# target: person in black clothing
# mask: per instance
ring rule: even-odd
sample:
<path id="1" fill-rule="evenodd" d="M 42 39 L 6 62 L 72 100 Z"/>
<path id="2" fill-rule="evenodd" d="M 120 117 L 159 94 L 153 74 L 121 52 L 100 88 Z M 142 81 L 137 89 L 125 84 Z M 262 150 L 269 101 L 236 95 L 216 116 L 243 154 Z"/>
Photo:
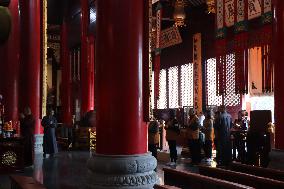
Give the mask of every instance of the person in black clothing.
<path id="1" fill-rule="evenodd" d="M 189 117 L 187 125 L 188 125 L 187 130 L 187 136 L 189 149 L 191 154 L 192 164 L 197 164 L 201 162 L 201 151 L 200 132 L 200 124 L 198 116 L 193 112 L 192 111 Z"/>
<path id="2" fill-rule="evenodd" d="M 54 112 L 53 110 L 49 110 L 48 113 L 48 115 L 43 118 L 42 121 L 42 125 L 44 128 L 43 148 L 43 155 L 45 159 L 46 155 L 46 154 L 50 154 L 50 155 L 52 158 L 54 154 L 58 152 L 56 137 L 55 133 L 55 129 L 57 126 L 57 121 L 55 117 L 54 116 Z"/>
<path id="3" fill-rule="evenodd" d="M 239 119 L 235 120 L 234 127 L 235 132 L 234 137 L 234 141 L 236 148 L 238 152 L 238 156 L 237 160 L 243 162 L 241 163 L 245 163 L 246 152 L 245 147 L 245 133 L 248 129 L 248 125 L 249 123 L 247 119 L 246 120 L 245 111 L 243 110 L 238 112 L 238 118 Z"/>
<path id="4" fill-rule="evenodd" d="M 159 143 L 159 125 L 158 121 L 154 118 L 149 124 L 148 131 L 148 149 L 157 160 L 157 147 Z"/>
<path id="5" fill-rule="evenodd" d="M 24 113 L 20 115 L 20 131 L 21 135 L 24 139 L 24 144 L 25 142 L 24 148 L 25 166 L 29 166 L 33 165 L 33 140 L 34 134 L 35 120 L 29 107 L 27 107 L 24 109 Z"/>
<path id="6" fill-rule="evenodd" d="M 225 106 L 220 106 L 219 109 L 219 113 L 215 120 L 214 127 L 215 136 L 217 139 L 217 161 L 218 165 L 225 166 L 229 165 L 229 164 L 232 160 L 232 155 L 231 140 L 230 136 L 231 130 L 233 124 L 231 115 L 227 113 L 226 108 Z"/>
<path id="7" fill-rule="evenodd" d="M 176 165 L 177 159 L 177 144 L 176 142 L 180 132 L 179 124 L 176 118 L 171 118 L 166 124 L 166 128 L 165 126 L 166 132 L 166 138 L 168 142 L 170 152 L 170 156 L 171 162 L 170 161 L 169 165 Z"/>

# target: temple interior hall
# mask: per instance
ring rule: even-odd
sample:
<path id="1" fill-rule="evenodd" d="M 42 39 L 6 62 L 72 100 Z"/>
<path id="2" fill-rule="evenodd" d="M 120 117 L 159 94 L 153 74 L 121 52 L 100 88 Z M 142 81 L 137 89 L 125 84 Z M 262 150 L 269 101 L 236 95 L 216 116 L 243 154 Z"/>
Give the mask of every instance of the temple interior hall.
<path id="1" fill-rule="evenodd" d="M 0 189 L 180 189 L 284 189 L 284 85 L 283 81 L 284 65 L 284 0 L 13 0 L 0 0 Z"/>

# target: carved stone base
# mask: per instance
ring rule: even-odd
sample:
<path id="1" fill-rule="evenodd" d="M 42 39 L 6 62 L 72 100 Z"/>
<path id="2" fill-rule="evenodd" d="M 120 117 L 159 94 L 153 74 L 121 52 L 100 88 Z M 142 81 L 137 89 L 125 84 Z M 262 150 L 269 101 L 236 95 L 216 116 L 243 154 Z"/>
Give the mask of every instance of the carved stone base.
<path id="1" fill-rule="evenodd" d="M 34 150 L 35 154 L 43 153 L 43 134 L 36 134 L 38 135 L 34 135 Z"/>
<path id="2" fill-rule="evenodd" d="M 157 165 L 157 160 L 149 153 L 145 154 L 138 155 L 120 156 L 109 156 L 96 154 L 88 161 L 89 175 L 88 175 L 86 188 L 91 189 L 152 189 L 154 185 L 158 182 L 158 178 L 156 173 L 154 170 Z"/>

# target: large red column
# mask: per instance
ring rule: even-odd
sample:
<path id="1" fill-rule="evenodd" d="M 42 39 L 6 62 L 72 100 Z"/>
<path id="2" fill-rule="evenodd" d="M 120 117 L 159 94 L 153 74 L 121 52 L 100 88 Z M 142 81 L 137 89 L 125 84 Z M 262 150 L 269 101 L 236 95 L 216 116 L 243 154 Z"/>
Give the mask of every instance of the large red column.
<path id="1" fill-rule="evenodd" d="M 142 94 L 142 72 L 143 26 L 143 0 L 126 0 L 122 1 L 116 0 L 99 0 L 97 6 L 97 34 L 96 38 L 97 42 L 96 53 L 96 82 L 98 91 L 97 96 L 97 152 L 101 154 L 107 154 L 111 155 L 118 154 L 122 155 L 147 153 L 147 128 L 143 123 Z"/>
<path id="2" fill-rule="evenodd" d="M 68 25 L 67 21 L 63 21 L 61 29 L 61 64 L 62 72 L 61 95 L 63 119 L 63 123 L 68 127 L 72 127 L 72 105 L 71 96 L 72 98 L 71 87 L 72 87 L 71 64 L 69 61 L 70 57 L 69 58 L 68 38 Z"/>
<path id="3" fill-rule="evenodd" d="M 97 135 L 96 154 L 88 161 L 88 166 L 95 175 L 90 178 L 88 183 L 91 188 L 142 188 L 148 189 L 153 187 L 157 180 L 156 173 L 153 171 L 157 163 L 154 157 L 147 153 L 147 127 L 143 120 L 143 102 L 142 87 L 143 83 L 142 79 L 143 67 L 143 40 L 145 36 L 143 29 L 144 11 L 146 11 L 143 2 L 148 3 L 148 1 L 140 0 L 97 0 L 96 62 L 96 100 L 97 124 L 96 131 Z"/>
<path id="4" fill-rule="evenodd" d="M 284 115 L 283 117 L 284 109 L 284 85 L 283 81 L 284 65 L 284 50 L 283 52 L 284 46 L 284 1 L 282 0 L 274 0 L 274 13 L 273 44 L 272 48 L 274 65 L 274 70 L 275 74 L 274 76 L 275 90 L 274 94 L 275 102 L 275 117 L 276 131 L 276 135 L 275 144 L 277 149 L 281 149 L 284 150 Z"/>
<path id="5" fill-rule="evenodd" d="M 20 30 L 18 0 L 11 0 L 9 7 L 8 7 L 10 11 L 12 19 L 12 26 L 10 35 L 8 41 L 4 45 L 2 49 L 2 53 L 1 67 L 0 69 L 3 69 L 2 74 L 2 88 L 4 100 L 5 110 L 5 121 L 18 121 L 18 114 L 19 116 L 18 105 L 19 73 L 20 41 Z"/>
<path id="6" fill-rule="evenodd" d="M 89 37 L 88 35 L 88 59 L 87 76 L 87 83 L 89 84 L 87 88 L 88 97 L 87 97 L 89 100 L 89 104 L 88 106 L 90 110 L 94 110 L 95 104 L 95 40 L 94 36 L 90 35 Z"/>
<path id="7" fill-rule="evenodd" d="M 81 0 L 81 89 L 82 93 L 81 98 L 82 102 L 81 109 L 81 113 L 83 114 L 89 111 L 94 109 L 94 96 L 92 90 L 94 90 L 94 84 L 92 81 L 92 75 L 94 72 L 91 68 L 93 67 L 92 63 L 95 63 L 89 60 L 88 39 L 89 16 L 89 1 L 83 0 Z M 95 53 L 91 51 L 92 55 Z"/>
<path id="8" fill-rule="evenodd" d="M 41 49 L 41 28 L 40 24 L 41 14 L 41 0 L 20 0 L 21 20 L 21 64 L 22 82 L 23 84 L 21 90 L 21 103 L 22 107 L 30 107 L 36 121 L 35 128 L 35 148 L 41 148 L 41 144 L 37 140 L 41 141 L 42 128 L 40 122 L 40 80 L 41 82 L 40 75 L 41 55 L 40 57 Z"/>

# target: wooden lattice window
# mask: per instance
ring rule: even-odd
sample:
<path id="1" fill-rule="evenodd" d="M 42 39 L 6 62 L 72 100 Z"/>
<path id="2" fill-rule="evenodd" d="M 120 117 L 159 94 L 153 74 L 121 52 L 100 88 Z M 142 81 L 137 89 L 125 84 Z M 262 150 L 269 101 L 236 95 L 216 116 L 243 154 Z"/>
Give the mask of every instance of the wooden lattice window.
<path id="1" fill-rule="evenodd" d="M 154 108 L 155 100 L 155 95 L 154 97 L 155 93 L 154 87 L 155 79 L 155 73 L 153 70 L 151 80 L 151 108 L 153 109 Z"/>
<path id="2" fill-rule="evenodd" d="M 240 96 L 239 94 L 235 94 L 235 56 L 234 54 L 230 54 L 226 56 L 226 94 L 224 97 L 224 105 L 227 106 L 236 106 L 240 104 Z"/>
<path id="3" fill-rule="evenodd" d="M 178 66 L 176 66 L 168 69 L 168 80 L 169 98 L 169 108 L 178 108 L 179 106 L 179 88 L 178 90 L 179 84 Z"/>
<path id="4" fill-rule="evenodd" d="M 206 63 L 206 78 L 207 98 L 207 106 L 218 106 L 224 104 L 225 106 L 229 106 L 231 107 L 240 105 L 240 96 L 239 94 L 235 94 L 235 55 L 233 54 L 229 54 L 226 58 L 226 94 L 225 94 L 221 96 L 217 96 L 216 81 L 217 83 L 216 64 L 216 59 L 214 58 L 208 59 Z"/>
<path id="5" fill-rule="evenodd" d="M 181 103 L 182 107 L 185 106 L 193 106 L 193 64 L 186 64 L 181 66 L 181 72 L 180 79 L 181 85 L 180 83 L 181 89 L 181 94 L 180 99 L 181 97 Z"/>
<path id="6" fill-rule="evenodd" d="M 214 58 L 210 58 L 212 59 L 208 59 L 206 63 L 206 74 L 207 92 L 207 105 L 210 106 L 218 106 L 222 105 L 222 96 L 217 96 L 216 81 L 217 83 L 216 66 L 216 59 Z"/>
<path id="7" fill-rule="evenodd" d="M 166 109 L 167 107 L 167 73 L 166 69 L 162 69 L 161 71 L 160 69 L 159 82 L 159 98 L 157 102 L 157 108 L 160 109 Z"/>

